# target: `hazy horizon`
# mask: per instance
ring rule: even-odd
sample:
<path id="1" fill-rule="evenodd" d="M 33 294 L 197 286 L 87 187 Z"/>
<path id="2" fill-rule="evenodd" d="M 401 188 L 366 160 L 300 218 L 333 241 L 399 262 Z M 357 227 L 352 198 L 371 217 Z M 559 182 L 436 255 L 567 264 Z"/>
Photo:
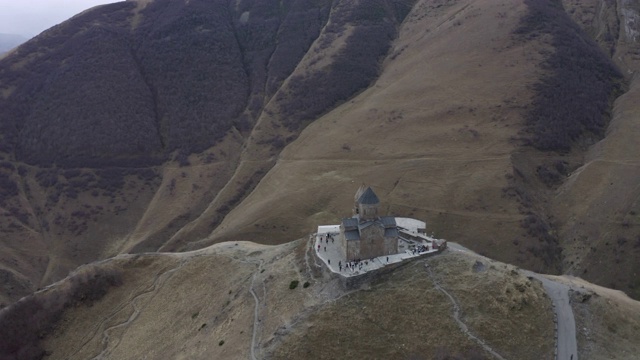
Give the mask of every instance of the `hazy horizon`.
<path id="1" fill-rule="evenodd" d="M 83 11 L 94 6 L 104 4 L 118 2 L 124 0 L 40 0 L 18 1 L 0 0 L 0 33 L 21 35 L 27 38 L 30 38 L 53 26 L 58 24 Z"/>

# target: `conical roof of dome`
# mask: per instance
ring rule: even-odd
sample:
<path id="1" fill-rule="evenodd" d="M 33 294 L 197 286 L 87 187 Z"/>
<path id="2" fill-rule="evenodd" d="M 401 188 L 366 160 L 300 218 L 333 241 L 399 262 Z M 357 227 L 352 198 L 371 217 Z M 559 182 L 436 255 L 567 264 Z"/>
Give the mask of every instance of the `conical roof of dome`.
<path id="1" fill-rule="evenodd" d="M 359 203 L 368 205 L 377 204 L 380 202 L 378 197 L 377 196 L 371 188 L 372 187 L 367 187 L 367 188 L 360 196 L 358 200 Z"/>

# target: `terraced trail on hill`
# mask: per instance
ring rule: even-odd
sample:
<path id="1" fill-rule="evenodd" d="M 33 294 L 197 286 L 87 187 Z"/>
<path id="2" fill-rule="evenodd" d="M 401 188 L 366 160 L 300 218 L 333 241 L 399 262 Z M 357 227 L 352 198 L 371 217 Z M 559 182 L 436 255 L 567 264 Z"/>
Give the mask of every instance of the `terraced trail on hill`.
<path id="1" fill-rule="evenodd" d="M 487 352 L 497 359 L 502 360 L 506 360 L 493 349 L 487 343 L 470 332 L 468 327 L 463 321 L 460 317 L 460 307 L 454 297 L 444 289 L 442 287 L 434 276 L 427 262 L 425 265 L 425 270 L 434 284 L 434 286 L 448 297 L 453 307 L 452 314 L 453 317 L 463 333 L 473 340 L 479 345 Z"/>
<path id="2" fill-rule="evenodd" d="M 141 302 L 143 297 L 153 297 L 158 290 L 171 276 L 175 272 L 180 270 L 186 261 L 182 259 L 175 268 L 156 274 L 150 287 L 141 291 L 133 296 L 130 300 L 122 304 L 123 307 L 100 323 L 99 327 L 104 327 L 101 332 L 102 338 L 100 342 L 103 348 L 100 353 L 92 357 L 92 360 L 100 360 L 110 358 L 111 351 L 117 347 L 123 336 L 125 336 L 127 329 L 139 316 L 141 309 Z M 106 325 L 122 311 L 128 308 L 130 305 L 133 310 L 126 320 L 126 321 L 107 326 Z M 111 338 L 110 333 L 119 329 L 122 333 L 114 339 Z M 88 339 L 85 344 L 92 340 Z M 81 346 L 78 351 L 83 350 Z"/>

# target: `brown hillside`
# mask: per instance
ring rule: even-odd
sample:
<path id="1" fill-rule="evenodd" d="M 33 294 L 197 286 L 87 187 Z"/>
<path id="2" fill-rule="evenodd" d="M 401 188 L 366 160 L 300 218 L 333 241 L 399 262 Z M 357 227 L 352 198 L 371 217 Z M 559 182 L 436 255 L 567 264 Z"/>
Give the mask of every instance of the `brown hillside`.
<path id="1" fill-rule="evenodd" d="M 622 289 L 634 298 L 640 298 L 640 264 L 637 260 L 640 248 L 640 189 L 637 181 L 640 175 L 640 148 L 636 140 L 640 134 L 640 125 L 638 121 L 640 86 L 637 74 L 640 69 L 640 45 L 638 41 L 638 24 L 633 22 L 640 16 L 640 6 L 630 1 L 619 1 L 614 3 L 585 1 L 580 3 L 568 2 L 567 7 L 583 28 L 600 40 L 603 47 L 610 49 L 613 58 L 629 81 L 629 91 L 617 99 L 613 108 L 611 121 L 604 139 L 592 146 L 585 154 L 584 165 L 574 171 L 565 183 L 559 188 L 553 203 L 553 214 L 558 217 L 560 237 L 567 256 L 565 260 L 566 272 L 613 289 Z"/>
<path id="2" fill-rule="evenodd" d="M 464 320 L 472 332 L 505 357 L 527 359 L 551 358 L 553 353 L 553 318 L 550 302 L 540 284 L 518 274 L 515 268 L 496 262 L 484 263 L 485 271 L 473 271 L 477 258 L 463 254 L 446 253 L 437 258 L 414 262 L 376 281 L 362 290 L 346 291 L 318 267 L 312 254 L 305 252 L 308 243 L 302 240 L 279 246 L 264 246 L 245 242 L 220 244 L 193 253 L 120 256 L 92 267 L 97 274 L 108 270 L 119 277 L 115 284 L 103 283 L 106 292 L 95 291 L 88 301 L 76 301 L 73 306 L 64 307 L 54 322 L 44 322 L 46 330 L 36 329 L 45 339 L 29 343 L 32 351 L 43 350 L 47 359 L 76 359 L 100 356 L 116 359 L 132 359 L 146 356 L 196 359 L 215 358 L 249 358 L 253 352 L 257 358 L 332 358 L 344 356 L 361 356 L 399 359 L 410 357 L 429 359 L 439 356 L 465 355 L 475 359 L 490 358 L 479 346 L 462 332 L 452 317 L 452 305 L 444 294 L 434 287 L 434 281 L 425 269 L 427 262 L 437 282 L 459 300 Z M 34 296 L 30 302 L 44 304 L 44 313 L 52 299 L 69 303 L 69 278 Z M 14 309 L 10 308 L 0 315 L 2 340 L 10 329 L 3 321 Z M 299 286 L 290 290 L 291 280 L 299 280 Z M 0 351 L 6 351 L 6 344 L 0 340 Z M 484 301 L 477 303 L 480 293 Z"/>
<path id="3" fill-rule="evenodd" d="M 515 162 L 528 161 L 537 153 L 520 154 L 521 148 L 513 139 L 523 127 L 522 108 L 531 101 L 530 85 L 538 79 L 538 64 L 545 46 L 537 41 L 516 42 L 512 33 L 528 10 L 524 3 L 500 2 L 475 3 L 459 1 L 440 4 L 419 1 L 408 17 L 376 83 L 349 102 L 312 123 L 294 143 L 282 152 L 275 167 L 244 202 L 230 213 L 213 234 L 222 239 L 243 236 L 266 239 L 287 227 L 302 235 L 318 223 L 334 223 L 350 209 L 350 195 L 361 182 L 367 182 L 379 192 L 390 213 L 427 219 L 429 230 L 440 236 L 461 241 L 478 251 L 491 254 L 502 260 L 543 268 L 541 259 L 535 259 L 527 249 L 530 243 L 537 244 L 539 240 L 520 240 L 526 235 L 519 225 L 524 217 L 517 204 L 506 192 Z"/>
<path id="4" fill-rule="evenodd" d="M 156 0 L 122 2 L 94 8 L 50 29 L 0 60 L 0 233 L 0 307 L 61 278 L 82 264 L 124 253 L 194 250 L 223 240 L 252 240 L 267 244 L 284 243 L 308 234 L 318 224 L 336 222 L 349 211 L 351 194 L 363 181 L 376 188 L 389 213 L 426 219 L 429 231 L 502 261 L 542 272 L 573 274 L 638 295 L 638 201 L 635 151 L 636 125 L 638 8 L 631 1 L 471 0 L 280 1 Z"/>
<path id="5" fill-rule="evenodd" d="M 565 272 L 584 276 L 607 286 L 622 288 L 637 297 L 636 227 L 633 208 L 637 199 L 633 155 L 635 125 L 631 124 L 636 87 L 620 98 L 611 115 L 614 121 L 607 126 L 608 103 L 624 86 L 617 70 L 586 34 L 594 35 L 602 47 L 602 31 L 595 31 L 579 21 L 584 33 L 570 20 L 579 10 L 553 7 L 542 1 L 477 3 L 457 2 L 418 2 L 408 17 L 376 83 L 354 99 L 313 123 L 281 154 L 275 167 L 253 192 L 212 234 L 221 240 L 242 236 L 265 240 L 290 229 L 302 234 L 318 223 L 336 223 L 349 207 L 349 195 L 360 182 L 367 182 L 380 191 L 390 213 L 427 218 L 428 228 L 439 236 L 460 241 L 479 252 L 541 271 Z M 620 69 L 630 75 L 634 49 L 633 29 L 615 33 Z M 590 161 L 591 154 L 600 154 L 604 145 L 621 155 L 621 161 Z M 585 180 L 583 185 L 573 179 L 588 174 L 583 169 L 593 166 L 601 180 Z M 600 27 L 612 18 L 603 9 L 605 18 L 593 22 Z M 634 9 L 630 4 L 624 10 L 628 20 Z M 541 119 L 553 121 L 551 133 Z M 565 106 L 570 112 L 554 111 Z"/>
<path id="6" fill-rule="evenodd" d="M 81 268 L 70 277 L 0 312 L 0 357 L 20 351 L 24 354 L 44 353 L 46 359 L 83 359 L 98 356 L 111 359 L 136 359 L 144 356 L 197 359 L 222 358 L 320 359 L 342 357 L 441 359 L 453 357 L 468 359 L 486 359 L 493 358 L 455 324 L 451 300 L 437 289 L 436 283 L 459 303 L 461 319 L 471 333 L 504 358 L 533 359 L 553 359 L 554 333 L 552 305 L 540 282 L 523 276 L 515 267 L 474 255 L 448 250 L 436 257 L 414 261 L 356 290 L 345 290 L 318 265 L 305 239 L 278 246 L 267 246 L 246 242 L 228 242 L 190 253 L 126 255 Z M 572 302 L 580 332 L 580 358 L 598 358 L 604 357 L 631 359 L 638 350 L 638 303 L 619 292 L 599 287 L 579 279 L 562 276 L 554 279 L 572 285 Z M 14 344 L 13 326 L 25 326 L 33 334 Z M 289 288 L 293 279 L 300 282 L 294 289 Z"/>

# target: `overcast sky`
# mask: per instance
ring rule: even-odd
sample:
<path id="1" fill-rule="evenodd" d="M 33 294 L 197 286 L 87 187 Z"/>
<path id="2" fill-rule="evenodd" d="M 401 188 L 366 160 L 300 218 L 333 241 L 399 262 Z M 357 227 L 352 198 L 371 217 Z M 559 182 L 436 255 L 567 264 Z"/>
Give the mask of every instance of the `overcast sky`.
<path id="1" fill-rule="evenodd" d="M 101 4 L 117 2 L 123 0 L 0 0 L 0 33 L 5 33 L 18 34 L 30 38 L 88 8 Z"/>

